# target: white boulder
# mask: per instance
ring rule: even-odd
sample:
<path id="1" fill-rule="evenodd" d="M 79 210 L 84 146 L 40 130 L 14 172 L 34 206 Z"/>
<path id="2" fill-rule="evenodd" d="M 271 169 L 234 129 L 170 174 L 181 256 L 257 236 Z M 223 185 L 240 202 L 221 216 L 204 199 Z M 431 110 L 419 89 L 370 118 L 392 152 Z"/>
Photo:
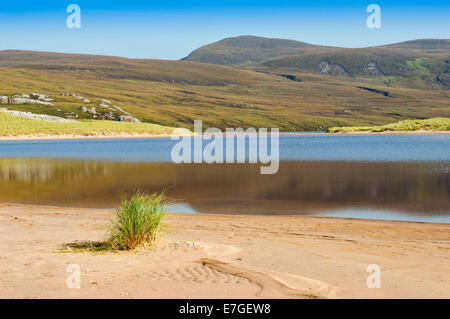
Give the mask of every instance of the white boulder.
<path id="1" fill-rule="evenodd" d="M 0 104 L 8 104 L 9 102 L 9 97 L 7 96 L 0 96 Z"/>

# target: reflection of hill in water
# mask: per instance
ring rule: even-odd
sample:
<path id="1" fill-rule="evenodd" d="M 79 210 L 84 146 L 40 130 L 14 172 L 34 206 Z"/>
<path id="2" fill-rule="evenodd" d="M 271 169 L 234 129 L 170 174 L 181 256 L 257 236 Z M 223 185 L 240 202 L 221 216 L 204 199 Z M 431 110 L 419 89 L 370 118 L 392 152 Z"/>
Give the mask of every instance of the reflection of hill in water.
<path id="1" fill-rule="evenodd" d="M 259 175 L 259 165 L 242 164 L 236 165 L 214 164 L 178 165 L 166 163 L 125 163 L 36 159 L 1 159 L 0 164 L 0 202 L 11 202 L 90 207 L 111 207 L 117 203 L 121 193 L 132 192 L 138 189 L 154 192 L 166 188 L 168 195 L 189 204 L 197 211 L 207 213 L 217 213 L 262 214 L 267 213 L 290 214 L 306 214 L 326 210 L 353 207 L 370 207 L 380 209 L 393 209 L 406 212 L 450 213 L 450 172 L 448 163 L 416 163 L 314 162 L 281 162 L 279 172 L 275 175 Z"/>

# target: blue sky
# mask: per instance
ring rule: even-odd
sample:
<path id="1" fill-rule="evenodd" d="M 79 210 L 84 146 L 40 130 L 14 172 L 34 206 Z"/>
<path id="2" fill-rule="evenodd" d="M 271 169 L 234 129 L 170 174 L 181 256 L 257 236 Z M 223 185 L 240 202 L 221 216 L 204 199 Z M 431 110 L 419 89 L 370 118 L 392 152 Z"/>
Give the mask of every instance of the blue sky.
<path id="1" fill-rule="evenodd" d="M 361 47 L 391 43 L 420 38 L 450 38 L 450 0 L 422 1 L 374 1 L 327 1 L 319 0 L 275 1 L 255 0 L 177 1 L 137 1 L 71 0 L 43 1 L 32 0 L 3 3 L 0 7 L 0 49 L 19 49 L 113 55 L 136 58 L 180 59 L 198 47 L 230 36 L 251 35 L 292 39 L 317 44 L 348 47 Z M 70 29 L 66 28 L 67 6 L 73 3 L 81 7 L 82 29 Z M 369 29 L 366 25 L 366 7 L 373 3 L 381 6 L 381 29 Z"/>

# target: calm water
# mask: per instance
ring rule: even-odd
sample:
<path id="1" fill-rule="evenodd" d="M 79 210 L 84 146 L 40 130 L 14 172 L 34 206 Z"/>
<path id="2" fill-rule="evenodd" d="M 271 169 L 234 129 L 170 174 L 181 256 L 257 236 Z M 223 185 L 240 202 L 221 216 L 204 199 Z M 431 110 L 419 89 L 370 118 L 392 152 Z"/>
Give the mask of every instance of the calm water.
<path id="1" fill-rule="evenodd" d="M 137 139 L 0 142 L 0 202 L 107 208 L 117 204 L 121 194 L 142 190 L 154 192 L 166 189 L 168 195 L 177 202 L 171 209 L 176 212 L 189 213 L 251 214 L 290 214 L 442 222 L 450 222 L 450 135 L 382 136 L 284 136 L 280 137 L 280 168 L 276 175 L 260 175 L 260 164 L 172 164 L 170 158 L 171 147 L 177 142 L 169 139 Z"/>
<path id="2" fill-rule="evenodd" d="M 384 135 L 356 136 L 339 136 L 321 135 L 299 136 L 280 136 L 280 160 L 289 161 L 341 161 L 450 161 L 450 134 L 434 135 L 410 135 L 388 136 Z M 169 138 L 151 138 L 149 139 L 116 139 L 82 140 L 28 141 L 0 141 L 0 158 L 28 158 L 32 157 L 49 158 L 61 158 L 107 160 L 142 162 L 171 162 L 170 153 L 173 145 L 177 144 Z"/>

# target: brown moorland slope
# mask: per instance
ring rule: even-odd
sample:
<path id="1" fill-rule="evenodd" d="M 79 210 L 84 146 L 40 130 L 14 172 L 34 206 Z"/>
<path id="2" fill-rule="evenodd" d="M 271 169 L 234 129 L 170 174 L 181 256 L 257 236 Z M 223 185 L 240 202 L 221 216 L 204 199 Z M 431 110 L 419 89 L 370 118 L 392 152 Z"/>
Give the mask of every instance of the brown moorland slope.
<path id="1" fill-rule="evenodd" d="M 192 128 L 194 119 L 203 119 L 205 127 L 276 127 L 288 131 L 319 130 L 334 126 L 371 125 L 387 124 L 400 120 L 450 116 L 450 91 L 439 85 L 429 86 L 425 80 L 417 81 L 418 85 L 403 85 L 404 77 L 329 76 L 310 69 L 288 68 L 286 73 L 282 67 L 265 65 L 252 69 L 239 69 L 234 67 L 187 61 L 139 60 L 116 57 L 9 50 L 0 52 L 0 95 L 28 94 L 32 92 L 44 93 L 54 99 L 54 106 L 5 104 L 1 106 L 10 109 L 68 117 L 91 118 L 80 110 L 81 106 L 98 107 L 105 98 L 142 121 L 175 127 Z M 90 104 L 61 94 L 69 92 L 79 94 L 91 100 Z M 413 60 L 413 64 L 418 72 L 428 76 L 422 62 Z M 326 54 L 319 52 L 305 55 Z M 391 85 L 386 85 L 387 80 L 391 81 Z"/>

